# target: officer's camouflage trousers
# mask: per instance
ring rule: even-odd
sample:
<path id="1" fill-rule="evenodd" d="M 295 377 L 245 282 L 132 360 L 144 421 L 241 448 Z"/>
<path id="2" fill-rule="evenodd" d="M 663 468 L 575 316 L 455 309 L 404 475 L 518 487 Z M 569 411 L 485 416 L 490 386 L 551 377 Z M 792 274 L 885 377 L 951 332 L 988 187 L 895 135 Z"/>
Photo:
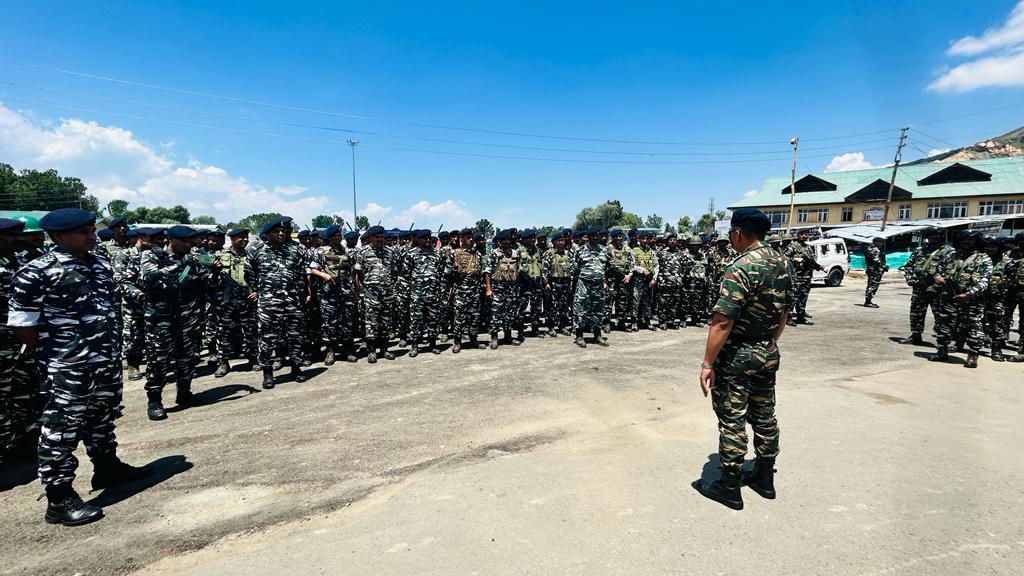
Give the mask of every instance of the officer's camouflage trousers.
<path id="1" fill-rule="evenodd" d="M 211 297 L 207 298 L 205 320 L 203 329 L 202 346 L 207 346 L 212 342 L 216 346 L 218 335 L 218 321 L 220 314 L 221 301 L 217 298 Z"/>
<path id="2" fill-rule="evenodd" d="M 44 485 L 68 484 L 73 481 L 78 464 L 74 452 L 80 439 L 84 442 L 88 456 L 93 459 L 108 457 L 116 453 L 115 416 L 122 397 L 122 375 L 120 359 L 105 363 L 84 365 L 73 368 L 50 369 L 47 377 L 51 394 L 43 411 L 39 444 L 39 478 Z"/>
<path id="3" fill-rule="evenodd" d="M 571 291 L 571 278 L 549 278 L 550 289 L 548 290 L 550 305 L 546 311 L 546 318 L 549 329 L 568 329 L 574 321 L 572 317 L 574 295 Z M 607 311 L 607 304 L 604 309 Z"/>
<path id="4" fill-rule="evenodd" d="M 161 391 L 171 378 L 176 383 L 189 383 L 193 380 L 201 331 L 204 324 L 200 324 L 202 319 L 199 314 L 183 312 L 175 316 L 149 315 L 145 317 L 146 378 L 145 390 L 157 392 Z"/>
<path id="5" fill-rule="evenodd" d="M 39 387 L 33 378 L 35 374 L 32 355 L 21 352 L 21 345 L 8 327 L 0 327 L 0 453 L 12 448 L 30 438 L 37 428 Z"/>
<path id="6" fill-rule="evenodd" d="M 617 278 L 609 281 L 609 296 L 606 300 L 605 309 L 605 323 L 609 323 L 614 316 L 620 325 L 632 318 L 632 282 L 627 283 L 621 278 Z"/>
<path id="7" fill-rule="evenodd" d="M 950 299 L 943 300 L 940 304 L 935 319 L 935 335 L 938 346 L 946 346 L 955 341 L 964 341 L 971 352 L 977 353 L 984 347 L 986 339 L 983 323 L 985 312 L 984 298 L 979 298 L 965 304 L 956 304 Z"/>
<path id="8" fill-rule="evenodd" d="M 989 339 L 991 345 L 998 347 L 1004 346 L 1008 338 L 1008 332 L 1005 328 L 1004 320 L 1005 314 L 1005 306 L 1002 299 L 987 299 L 985 303 L 984 322 L 984 326 L 985 332 Z"/>
<path id="9" fill-rule="evenodd" d="M 481 282 L 478 276 L 474 278 L 463 278 L 456 281 L 453 292 L 453 326 L 451 334 L 455 339 L 473 338 L 477 336 L 480 326 Z"/>
<path id="10" fill-rule="evenodd" d="M 271 300 L 261 295 L 257 304 L 258 346 L 258 360 L 262 369 L 272 368 L 274 352 L 280 347 L 284 349 L 287 355 L 287 360 L 293 365 L 301 365 L 303 358 L 302 343 L 303 318 L 299 303 L 295 300 Z"/>
<path id="11" fill-rule="evenodd" d="M 688 318 L 695 323 L 702 323 L 708 320 L 708 311 L 705 306 L 707 302 L 706 297 L 707 288 L 705 279 L 692 277 L 686 279 L 681 293 L 682 299 L 680 315 L 682 319 Z"/>
<path id="12" fill-rule="evenodd" d="M 122 337 L 124 354 L 128 365 L 137 367 L 143 362 L 145 348 L 145 322 L 143 310 L 136 304 L 123 300 L 122 305 Z"/>
<path id="13" fill-rule="evenodd" d="M 750 423 L 754 434 L 754 448 L 758 457 L 774 458 L 779 453 L 779 430 L 775 414 L 775 383 L 779 362 L 779 353 L 774 344 L 748 344 L 735 349 L 724 348 L 714 366 L 715 381 L 711 391 L 713 406 L 718 419 L 720 436 L 719 443 L 719 454 L 723 470 L 738 472 L 747 452 L 747 440 L 746 424 Z"/>
<path id="14" fill-rule="evenodd" d="M 360 301 L 365 323 L 365 338 L 368 343 L 375 343 L 380 339 L 386 339 L 390 337 L 390 322 L 395 301 L 388 286 L 380 284 L 365 284 L 361 286 Z"/>
<path id="15" fill-rule="evenodd" d="M 632 292 L 631 314 L 630 315 L 632 320 L 642 323 L 646 323 L 650 322 L 652 314 L 652 308 L 653 290 L 650 285 L 651 277 L 638 274 L 632 278 L 633 287 Z"/>
<path id="16" fill-rule="evenodd" d="M 301 308 L 302 312 L 302 326 L 301 331 L 303 355 L 304 358 L 315 349 L 319 349 L 319 344 L 322 340 L 322 329 L 324 324 L 321 312 L 320 291 L 322 286 L 319 281 L 312 288 L 312 296 L 308 302 L 304 302 Z"/>
<path id="17" fill-rule="evenodd" d="M 929 305 L 933 299 L 926 289 L 918 285 L 914 285 L 912 289 L 910 305 L 910 329 L 912 333 L 920 334 L 924 332 L 926 316 Z"/>
<path id="18" fill-rule="evenodd" d="M 218 313 L 217 358 L 219 362 L 228 362 L 236 350 L 241 352 L 244 357 L 255 363 L 258 356 L 256 303 L 241 293 L 231 295 L 218 306 Z"/>
<path id="19" fill-rule="evenodd" d="M 811 281 L 813 276 L 813 272 L 800 272 L 793 275 L 794 303 L 790 317 L 799 320 L 804 319 L 806 314 L 806 307 L 811 287 Z"/>
<path id="20" fill-rule="evenodd" d="M 871 300 L 875 295 L 880 285 L 884 271 L 884 269 L 880 267 L 877 268 L 869 267 L 866 274 L 867 278 L 865 293 L 865 300 Z"/>
<path id="21" fill-rule="evenodd" d="M 440 319 L 439 332 L 447 334 L 452 334 L 454 325 L 454 288 L 452 283 L 444 279 L 441 284 L 440 290 L 441 314 Z"/>
<path id="22" fill-rule="evenodd" d="M 516 282 L 491 282 L 492 295 L 490 307 L 491 311 L 490 332 L 495 333 L 501 329 L 506 337 L 510 336 L 513 325 L 518 328 L 519 324 L 517 315 L 518 311 L 519 287 Z"/>
<path id="23" fill-rule="evenodd" d="M 574 330 L 595 331 L 602 329 L 605 305 L 603 280 L 585 280 L 581 278 L 576 282 L 576 290 L 573 301 Z"/>
<path id="24" fill-rule="evenodd" d="M 678 324 L 679 320 L 683 316 L 682 303 L 683 287 L 679 284 L 659 284 L 659 296 L 658 317 L 659 325 Z"/>
<path id="25" fill-rule="evenodd" d="M 390 320 L 389 329 L 395 331 L 400 339 L 406 339 L 409 333 L 410 303 L 411 305 L 410 283 L 401 277 L 395 284 L 393 295 L 395 304 L 391 311 L 392 315 Z"/>
<path id="26" fill-rule="evenodd" d="M 439 286 L 435 284 L 431 285 L 414 285 L 410 286 L 410 308 L 408 336 L 408 342 L 413 343 L 430 341 L 436 338 L 439 332 L 442 311 Z"/>
<path id="27" fill-rule="evenodd" d="M 518 316 L 525 324 L 527 317 L 532 325 L 539 326 L 543 313 L 543 304 L 544 296 L 542 287 L 538 286 L 524 286 L 520 286 L 519 305 Z"/>
<path id="28" fill-rule="evenodd" d="M 340 350 L 351 345 L 354 308 L 351 285 L 343 280 L 336 280 L 332 282 L 324 282 L 319 288 L 320 315 L 322 319 L 322 341 L 326 346 L 335 350 Z"/>

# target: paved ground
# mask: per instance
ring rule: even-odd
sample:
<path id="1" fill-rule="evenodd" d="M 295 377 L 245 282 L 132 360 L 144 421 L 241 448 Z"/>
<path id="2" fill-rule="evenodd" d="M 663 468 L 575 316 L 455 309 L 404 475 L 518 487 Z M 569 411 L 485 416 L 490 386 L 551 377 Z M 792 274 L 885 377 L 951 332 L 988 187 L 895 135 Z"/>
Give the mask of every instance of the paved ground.
<path id="1" fill-rule="evenodd" d="M 131 383 L 126 392 L 127 415 L 118 422 L 122 456 L 133 463 L 157 462 L 161 474 L 145 485 L 90 495 L 106 507 L 107 519 L 75 530 L 43 525 L 39 484 L 28 481 L 28 469 L 4 470 L 29 482 L 0 493 L 5 520 L 0 527 L 0 574 L 302 574 L 657 574 L 666 573 L 767 574 L 1019 574 L 1024 557 L 1023 464 L 1015 448 L 1024 404 L 1024 365 L 982 361 L 978 370 L 924 362 L 928 349 L 897 345 L 888 338 L 905 335 L 909 291 L 895 278 L 882 286 L 878 310 L 861 308 L 863 282 L 851 278 L 841 288 L 813 290 L 810 307 L 817 325 L 786 330 L 778 396 L 782 439 L 776 502 L 744 490 L 747 508 L 738 513 L 703 499 L 688 486 L 704 469 L 713 474 L 716 437 L 714 416 L 695 383 L 705 329 L 612 335 L 612 348 L 577 350 L 567 338 L 530 340 L 522 347 L 336 366 L 303 384 L 286 383 L 271 392 L 258 391 L 258 374 L 234 373 L 221 380 L 204 377 L 195 385 L 206 405 L 173 414 L 162 424 L 146 421 L 141 383 Z M 88 488 L 89 464 L 84 457 L 78 489 Z"/>

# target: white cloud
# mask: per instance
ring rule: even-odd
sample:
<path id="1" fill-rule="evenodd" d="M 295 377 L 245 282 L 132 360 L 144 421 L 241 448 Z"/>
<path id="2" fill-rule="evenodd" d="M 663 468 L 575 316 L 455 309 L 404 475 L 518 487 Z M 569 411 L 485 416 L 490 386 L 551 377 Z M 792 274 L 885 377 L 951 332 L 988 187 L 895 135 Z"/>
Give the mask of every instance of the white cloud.
<path id="1" fill-rule="evenodd" d="M 759 191 L 757 189 L 753 189 L 748 191 L 742 196 L 745 198 L 749 198 L 753 197 L 757 195 Z"/>
<path id="2" fill-rule="evenodd" d="M 943 154 L 950 151 L 950 148 L 939 148 L 935 149 L 928 150 L 927 157 L 937 156 L 935 155 Z"/>
<path id="3" fill-rule="evenodd" d="M 825 172 L 838 172 L 865 169 L 876 167 L 864 159 L 864 154 L 860 152 L 850 152 L 834 157 L 825 169 Z"/>
<path id="4" fill-rule="evenodd" d="M 989 55 L 961 63 L 945 71 L 926 88 L 931 91 L 967 92 L 981 87 L 998 86 L 1024 86 L 1024 0 L 1021 0 L 1013 9 L 1005 22 L 998 27 L 986 30 L 980 37 L 969 35 L 957 40 L 947 49 L 946 54 L 955 57 L 977 57 L 985 54 Z"/>
<path id="5" fill-rule="evenodd" d="M 295 196 L 306 192 L 310 188 L 306 187 L 297 185 L 279 186 L 275 186 L 274 191 L 276 194 L 280 194 L 286 196 Z"/>
<path id="6" fill-rule="evenodd" d="M 406 229 L 411 226 L 436 230 L 441 226 L 448 230 L 459 229 L 463 227 L 472 226 L 475 220 L 472 214 L 462 203 L 450 199 L 433 204 L 425 200 L 417 202 L 405 209 L 398 211 L 391 206 L 384 206 L 371 202 L 358 212 L 360 216 L 366 216 L 371 225 L 379 223 L 387 228 L 395 228 Z M 334 213 L 347 221 L 351 221 L 352 212 L 348 210 L 342 210 Z"/>

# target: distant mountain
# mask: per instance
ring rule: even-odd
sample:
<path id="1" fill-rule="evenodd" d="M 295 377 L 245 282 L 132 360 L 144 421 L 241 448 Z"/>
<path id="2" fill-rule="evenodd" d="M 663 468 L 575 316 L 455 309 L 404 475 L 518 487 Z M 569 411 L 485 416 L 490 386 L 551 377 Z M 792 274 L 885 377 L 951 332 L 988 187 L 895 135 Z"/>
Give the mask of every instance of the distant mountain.
<path id="1" fill-rule="evenodd" d="M 906 164 L 915 164 L 935 162 L 953 162 L 1013 156 L 1024 156 L 1024 126 L 1023 126 L 991 139 L 908 163 Z"/>

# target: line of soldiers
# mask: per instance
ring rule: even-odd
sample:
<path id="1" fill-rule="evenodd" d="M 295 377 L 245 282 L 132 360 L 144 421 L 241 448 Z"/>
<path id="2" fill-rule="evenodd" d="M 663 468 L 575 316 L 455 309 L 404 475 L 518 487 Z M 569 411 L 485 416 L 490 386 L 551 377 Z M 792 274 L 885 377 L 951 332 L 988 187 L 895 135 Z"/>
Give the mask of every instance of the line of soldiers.
<path id="1" fill-rule="evenodd" d="M 905 344 L 921 345 L 927 311 L 932 310 L 937 351 L 928 359 L 939 362 L 948 361 L 951 344 L 959 352 L 968 352 L 963 367 L 975 368 L 982 349 L 989 347 L 991 360 L 1001 362 L 1007 360 L 1009 334 L 1015 308 L 1019 311 L 1017 354 L 1010 357 L 1011 361 L 1024 362 L 1024 232 L 1010 238 L 997 238 L 969 230 L 958 232 L 953 243 L 947 243 L 944 230 L 936 226 L 923 231 L 923 244 L 911 255 L 903 269 L 907 283 L 912 287 L 910 314 L 911 335 L 899 341 Z"/>

